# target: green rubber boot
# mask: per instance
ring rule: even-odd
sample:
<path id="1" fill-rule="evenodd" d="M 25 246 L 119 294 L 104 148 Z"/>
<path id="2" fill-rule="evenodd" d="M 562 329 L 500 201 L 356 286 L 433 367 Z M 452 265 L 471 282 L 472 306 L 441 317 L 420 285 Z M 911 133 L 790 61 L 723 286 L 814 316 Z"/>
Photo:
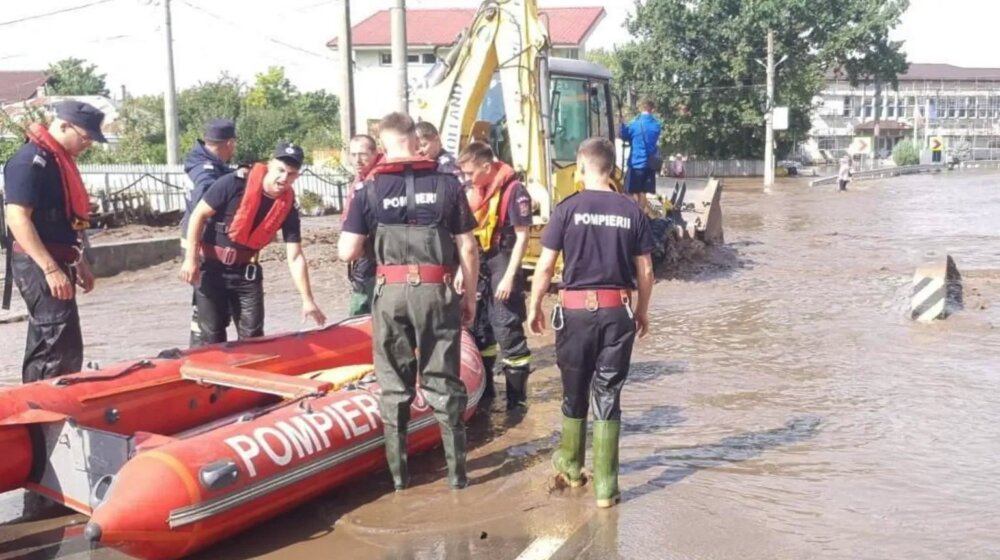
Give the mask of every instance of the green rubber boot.
<path id="1" fill-rule="evenodd" d="M 385 438 L 385 446 L 387 461 L 393 480 L 395 491 L 401 491 L 407 488 L 409 481 L 407 462 L 407 436 L 405 432 L 401 433 L 397 431 L 386 429 L 384 434 Z"/>
<path id="2" fill-rule="evenodd" d="M 564 416 L 562 422 L 561 445 L 554 453 L 552 459 L 552 465 L 557 472 L 556 476 L 570 487 L 578 487 L 584 484 L 584 479 L 581 472 L 585 460 L 586 444 L 586 419 L 579 419 L 569 418 Z"/>
<path id="3" fill-rule="evenodd" d="M 595 493 L 598 507 L 607 508 L 612 506 L 619 501 L 620 495 L 618 487 L 619 447 L 620 421 L 599 421 L 594 422 L 593 438 L 594 482 Z"/>

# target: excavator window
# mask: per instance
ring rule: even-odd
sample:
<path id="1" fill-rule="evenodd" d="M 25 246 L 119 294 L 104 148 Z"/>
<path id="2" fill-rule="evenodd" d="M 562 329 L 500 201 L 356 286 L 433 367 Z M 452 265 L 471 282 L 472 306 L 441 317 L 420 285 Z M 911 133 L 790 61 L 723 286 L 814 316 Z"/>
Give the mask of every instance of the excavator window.
<path id="1" fill-rule="evenodd" d="M 565 163 L 576 162 L 576 150 L 581 143 L 591 136 L 590 131 L 590 104 L 588 83 L 582 80 L 558 77 L 553 77 L 552 82 L 552 124 L 553 158 L 556 162 Z"/>

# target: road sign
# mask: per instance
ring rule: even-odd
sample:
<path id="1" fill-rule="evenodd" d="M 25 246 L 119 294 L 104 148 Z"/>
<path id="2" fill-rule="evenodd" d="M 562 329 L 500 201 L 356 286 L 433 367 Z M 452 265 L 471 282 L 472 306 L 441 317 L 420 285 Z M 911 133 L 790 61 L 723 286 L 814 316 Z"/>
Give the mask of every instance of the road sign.
<path id="1" fill-rule="evenodd" d="M 787 130 L 789 122 L 789 107 L 775 107 L 773 110 L 773 130 Z"/>
<path id="2" fill-rule="evenodd" d="M 933 136 L 929 138 L 929 149 L 933 152 L 939 152 L 943 151 L 944 147 L 944 142 L 942 137 L 937 136 Z"/>
<path id="3" fill-rule="evenodd" d="M 852 142 L 848 149 L 848 153 L 852 155 L 872 155 L 873 143 L 871 137 L 854 137 Z"/>

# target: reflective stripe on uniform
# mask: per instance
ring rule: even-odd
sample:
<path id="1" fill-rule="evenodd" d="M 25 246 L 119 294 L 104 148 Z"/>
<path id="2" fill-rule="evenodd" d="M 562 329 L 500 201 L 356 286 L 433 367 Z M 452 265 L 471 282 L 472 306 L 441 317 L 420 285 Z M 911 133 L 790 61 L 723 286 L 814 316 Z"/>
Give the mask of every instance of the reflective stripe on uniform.
<path id="1" fill-rule="evenodd" d="M 496 343 L 488 346 L 480 351 L 481 357 L 485 358 L 496 357 L 498 354 L 499 345 Z"/>
<path id="2" fill-rule="evenodd" d="M 504 358 L 502 361 L 503 364 L 513 367 L 522 367 L 530 365 L 531 359 L 530 355 L 514 358 Z"/>

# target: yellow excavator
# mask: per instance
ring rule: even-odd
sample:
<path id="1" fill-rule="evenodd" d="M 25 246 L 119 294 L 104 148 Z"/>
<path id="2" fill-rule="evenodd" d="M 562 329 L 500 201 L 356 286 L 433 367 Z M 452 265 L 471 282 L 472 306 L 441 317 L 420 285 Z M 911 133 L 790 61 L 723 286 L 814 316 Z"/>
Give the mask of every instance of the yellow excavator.
<path id="1" fill-rule="evenodd" d="M 487 0 L 482 3 L 471 21 L 414 90 L 415 116 L 438 127 L 444 149 L 455 155 L 470 142 L 480 140 L 490 143 L 500 158 L 510 163 L 522 178 L 534 202 L 534 218 L 525 265 L 531 269 L 541 252 L 540 234 L 555 204 L 582 188 L 575 175 L 576 149 L 585 139 L 600 136 L 616 142 L 615 103 L 611 88 L 611 72 L 592 62 L 550 56 L 551 44 L 535 0 Z M 709 233 L 710 241 L 721 241 L 721 214 L 717 205 L 721 191 L 716 181 L 709 181 L 708 203 L 684 201 L 684 190 L 678 185 L 671 200 L 655 199 L 650 207 L 661 256 L 666 256 L 669 239 L 706 238 L 705 231 L 709 224 L 718 231 Z M 622 170 L 616 169 L 616 185 L 621 188 Z"/>

